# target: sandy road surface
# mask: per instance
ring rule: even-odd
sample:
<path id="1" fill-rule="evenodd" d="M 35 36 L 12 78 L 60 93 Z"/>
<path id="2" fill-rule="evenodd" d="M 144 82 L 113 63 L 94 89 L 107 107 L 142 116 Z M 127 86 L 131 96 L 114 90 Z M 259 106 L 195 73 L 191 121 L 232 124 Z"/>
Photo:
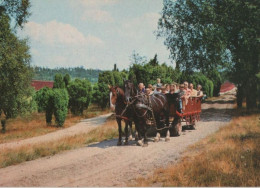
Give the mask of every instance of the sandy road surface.
<path id="1" fill-rule="evenodd" d="M 0 150 L 5 149 L 20 147 L 27 145 L 29 145 L 41 143 L 45 143 L 51 141 L 58 140 L 62 138 L 67 136 L 71 136 L 88 132 L 96 127 L 101 125 L 106 121 L 107 117 L 111 116 L 112 113 L 108 113 L 110 114 L 107 114 L 92 118 L 83 120 L 75 125 L 71 127 L 64 129 L 63 129 L 50 133 L 40 136 L 29 138 L 23 140 L 7 143 L 0 144 Z"/>
<path id="2" fill-rule="evenodd" d="M 196 130 L 185 130 L 180 137 L 171 137 L 170 142 L 164 142 L 164 138 L 158 143 L 149 142 L 149 146 L 144 148 L 135 145 L 135 141 L 131 141 L 129 146 L 116 146 L 116 139 L 95 144 L 78 149 L 62 153 L 51 157 L 47 157 L 0 169 L 0 186 L 126 186 L 133 181 L 139 176 L 146 176 L 153 172 L 154 168 L 163 167 L 169 164 L 177 162 L 183 152 L 187 147 L 217 130 L 231 120 L 231 114 L 233 106 L 228 100 L 234 97 L 227 95 L 225 100 L 217 101 L 210 104 L 203 104 L 203 110 L 200 123 L 198 121 Z"/>

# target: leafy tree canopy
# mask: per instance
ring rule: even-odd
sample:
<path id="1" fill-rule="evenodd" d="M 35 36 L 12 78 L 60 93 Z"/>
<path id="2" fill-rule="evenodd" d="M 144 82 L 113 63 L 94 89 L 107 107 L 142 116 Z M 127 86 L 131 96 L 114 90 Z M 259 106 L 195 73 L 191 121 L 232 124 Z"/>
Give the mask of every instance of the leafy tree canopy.
<path id="1" fill-rule="evenodd" d="M 26 23 L 28 18 L 30 15 L 29 9 L 31 5 L 29 0 L 0 0 L 0 14 L 3 14 L 8 15 L 9 19 L 11 19 L 15 21 L 15 27 L 18 26 L 22 28 L 24 23 Z"/>
<path id="2" fill-rule="evenodd" d="M 29 48 L 26 40 L 19 40 L 13 33 L 10 27 L 10 18 L 1 12 L 0 17 L 0 24 L 1 28 L 0 33 L 0 89 L 1 93 L 0 98 L 0 112 L 2 109 L 7 118 L 15 117 L 24 108 L 23 101 L 27 100 L 32 94 L 30 88 L 31 81 L 32 75 L 32 71 L 30 67 L 30 63 L 31 57 L 29 53 Z"/>
<path id="3" fill-rule="evenodd" d="M 171 57 L 181 69 L 187 72 L 191 72 L 200 70 L 205 73 L 213 69 L 222 70 L 225 68 L 230 70 L 230 78 L 236 83 L 246 90 L 247 106 L 251 108 L 256 106 L 256 79 L 255 75 L 259 72 L 260 28 L 260 1 L 256 0 L 209 0 L 205 1 L 197 0 L 164 0 L 164 4 L 161 17 L 158 23 L 158 35 L 165 38 L 165 44 L 171 52 Z M 241 79 L 242 77 L 247 79 Z"/>

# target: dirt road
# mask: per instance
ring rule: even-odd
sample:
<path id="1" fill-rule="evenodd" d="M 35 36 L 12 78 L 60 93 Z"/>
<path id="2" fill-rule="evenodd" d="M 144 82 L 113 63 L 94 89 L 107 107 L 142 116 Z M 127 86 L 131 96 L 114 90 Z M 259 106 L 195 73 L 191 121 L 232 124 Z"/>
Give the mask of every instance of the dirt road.
<path id="1" fill-rule="evenodd" d="M 111 116 L 112 113 L 108 113 L 110 114 L 107 114 L 92 118 L 83 120 L 75 125 L 71 127 L 64 129 L 59 130 L 51 133 L 39 136 L 13 142 L 0 144 L 0 151 L 3 149 L 13 149 L 19 147 L 42 143 L 46 143 L 46 142 L 58 140 L 64 137 L 71 136 L 79 134 L 86 133 L 97 127 L 101 125 L 106 121 L 107 117 Z"/>
<path id="2" fill-rule="evenodd" d="M 165 142 L 164 138 L 158 143 L 149 142 L 149 146 L 144 148 L 135 145 L 135 141 L 131 141 L 129 146 L 116 146 L 116 139 L 95 144 L 78 149 L 65 152 L 51 157 L 47 157 L 32 161 L 26 162 L 21 164 L 0 169 L 0 186 L 88 186 L 126 186 L 140 176 L 144 177 L 152 173 L 155 168 L 167 166 L 169 164 L 178 162 L 179 159 L 183 152 L 190 145 L 216 131 L 230 121 L 233 104 L 229 101 L 234 99 L 233 95 L 226 95 L 222 100 L 214 102 L 210 104 L 203 104 L 203 110 L 200 123 L 198 122 L 196 130 L 185 130 L 180 137 L 171 137 L 170 142 Z"/>

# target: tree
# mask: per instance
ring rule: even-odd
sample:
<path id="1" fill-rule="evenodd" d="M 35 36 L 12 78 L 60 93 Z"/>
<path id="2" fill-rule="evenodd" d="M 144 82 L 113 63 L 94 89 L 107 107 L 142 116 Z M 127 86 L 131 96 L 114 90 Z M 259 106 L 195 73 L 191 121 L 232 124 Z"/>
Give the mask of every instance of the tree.
<path id="1" fill-rule="evenodd" d="M 102 109 L 104 109 L 108 106 L 109 102 L 109 92 L 108 85 L 106 83 L 102 82 L 100 83 L 98 83 L 93 86 L 93 93 L 92 98 L 94 103 L 98 104 Z"/>
<path id="2" fill-rule="evenodd" d="M 68 109 L 69 97 L 68 93 L 66 89 L 53 89 L 53 93 L 52 97 L 53 103 L 53 108 L 55 119 L 56 124 L 57 122 L 57 126 L 63 126 L 64 123 L 68 112 Z"/>
<path id="3" fill-rule="evenodd" d="M 156 84 L 156 82 L 157 78 L 161 78 L 162 83 L 169 84 L 178 79 L 179 73 L 175 70 L 172 67 L 168 66 L 164 63 L 160 65 L 157 59 L 157 55 L 155 55 L 155 57 L 148 62 L 144 62 L 141 64 L 139 63 L 135 64 L 135 63 L 130 66 L 129 75 L 129 79 L 132 79 L 135 85 L 136 85 L 141 82 L 146 86 L 148 86 L 148 84 Z"/>
<path id="4" fill-rule="evenodd" d="M 49 98 L 50 94 L 49 94 L 51 90 L 51 88 L 45 87 L 42 88 L 38 91 L 36 93 L 34 97 L 35 97 L 35 100 L 37 104 L 38 112 L 45 112 L 48 105 Z"/>
<path id="5" fill-rule="evenodd" d="M 98 82 L 93 88 L 93 102 L 97 103 L 103 109 L 107 107 L 109 103 L 109 90 L 108 85 L 115 85 L 115 81 L 114 76 L 112 71 L 105 71 L 99 74 Z"/>
<path id="6" fill-rule="evenodd" d="M 255 89 L 256 85 L 256 75 L 259 71 L 260 65 L 259 61 L 260 11 L 260 1 L 254 0 L 221 0 L 223 1 L 213 0 L 204 1 L 198 0 L 164 0 L 164 4 L 162 12 L 162 16 L 159 20 L 158 25 L 158 35 L 164 37 L 166 46 L 170 49 L 172 59 L 175 60 L 177 65 L 183 70 L 189 73 L 195 70 L 199 70 L 205 73 L 212 69 L 221 70 L 224 68 L 229 69 L 232 80 L 239 86 L 238 89 L 245 88 L 246 90 L 247 108 L 254 108 L 256 105 L 257 90 Z M 248 79 L 241 79 L 242 77 Z"/>
<path id="7" fill-rule="evenodd" d="M 116 71 L 113 71 L 112 73 L 114 78 L 115 84 L 116 86 L 123 87 L 123 76 L 120 72 Z"/>
<path id="8" fill-rule="evenodd" d="M 0 89 L 1 93 L 0 98 L 1 109 L 4 113 L 6 118 L 10 118 L 15 117 L 23 110 L 25 103 L 32 94 L 30 87 L 32 76 L 32 70 L 30 67 L 30 63 L 31 57 L 29 53 L 29 48 L 26 40 L 19 40 L 13 33 L 10 27 L 10 19 L 3 10 L 0 14 L 0 24 L 1 28 L 0 33 Z"/>
<path id="9" fill-rule="evenodd" d="M 46 123 L 50 125 L 52 121 L 52 117 L 54 113 L 56 125 L 59 126 L 63 126 L 64 123 L 68 112 L 68 108 L 69 98 L 68 93 L 66 89 L 61 89 L 55 88 L 57 89 L 51 89 L 47 90 L 46 94 L 47 104 L 45 109 L 46 117 Z"/>
<path id="10" fill-rule="evenodd" d="M 157 59 L 157 54 L 155 54 L 154 58 L 149 61 L 149 63 L 151 66 L 155 66 L 159 65 L 159 63 Z"/>
<path id="11" fill-rule="evenodd" d="M 65 82 L 65 87 L 67 88 L 69 84 L 71 79 L 69 74 L 66 74 L 63 78 L 64 84 Z"/>
<path id="12" fill-rule="evenodd" d="M 29 9 L 31 5 L 29 0 L 4 0 L 0 1 L 0 12 L 1 16 L 3 14 L 8 15 L 9 19 L 13 19 L 15 23 L 15 27 L 18 26 L 22 28 L 24 23 L 26 23 L 28 18 L 30 15 Z"/>
<path id="13" fill-rule="evenodd" d="M 91 83 L 87 80 L 81 80 L 77 79 L 71 82 L 70 83 L 67 88 L 69 95 L 69 108 L 70 108 L 72 113 L 77 115 L 81 115 L 83 113 L 84 109 L 87 109 L 89 105 L 91 100 L 92 90 Z"/>
<path id="14" fill-rule="evenodd" d="M 53 88 L 58 88 L 62 89 L 65 88 L 65 84 L 62 74 L 56 74 L 54 79 L 54 83 Z"/>
<path id="15" fill-rule="evenodd" d="M 140 64 L 140 65 L 145 63 L 146 61 L 146 57 L 144 56 L 142 56 L 138 53 L 134 51 L 133 52 L 131 56 L 130 55 L 130 60 L 131 64 Z"/>

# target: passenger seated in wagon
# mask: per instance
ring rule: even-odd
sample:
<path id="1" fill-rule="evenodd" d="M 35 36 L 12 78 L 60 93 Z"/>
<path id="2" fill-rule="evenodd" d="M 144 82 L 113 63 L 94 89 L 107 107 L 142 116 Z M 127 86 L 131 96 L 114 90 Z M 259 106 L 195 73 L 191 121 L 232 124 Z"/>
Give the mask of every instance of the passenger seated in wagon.
<path id="1" fill-rule="evenodd" d="M 186 102 L 184 102 L 186 101 L 182 99 L 185 99 L 186 95 L 186 92 L 184 88 L 185 88 L 184 85 L 185 84 L 181 84 L 179 88 L 178 96 L 177 100 L 179 103 L 179 107 L 178 111 L 181 113 L 183 113 L 183 111 L 181 110 L 185 109 Z"/>
<path id="2" fill-rule="evenodd" d="M 193 84 L 191 83 L 189 84 L 189 88 L 191 91 L 191 95 L 189 96 L 193 97 L 197 97 L 197 89 L 196 91 L 193 87 Z"/>
<path id="3" fill-rule="evenodd" d="M 189 85 L 187 81 L 184 82 L 184 86 L 185 96 L 184 97 L 185 101 L 185 105 L 187 105 L 189 97 L 191 96 L 191 91 L 188 87 L 188 85 Z"/>
<path id="4" fill-rule="evenodd" d="M 173 84 L 171 84 L 170 87 L 169 93 L 172 94 L 176 92 L 175 88 L 177 87 Z"/>
<path id="5" fill-rule="evenodd" d="M 139 83 L 138 88 L 138 93 L 145 93 L 145 87 L 143 83 Z"/>
<path id="6" fill-rule="evenodd" d="M 150 95 L 153 94 L 154 90 L 153 86 L 151 85 L 153 84 L 148 84 L 148 87 L 150 91 Z"/>
<path id="7" fill-rule="evenodd" d="M 154 89 L 154 94 L 159 93 L 161 93 L 161 86 L 157 86 L 155 90 Z"/>
<path id="8" fill-rule="evenodd" d="M 197 97 L 202 97 L 203 95 L 203 91 L 201 91 L 202 87 L 200 84 L 197 86 Z"/>

